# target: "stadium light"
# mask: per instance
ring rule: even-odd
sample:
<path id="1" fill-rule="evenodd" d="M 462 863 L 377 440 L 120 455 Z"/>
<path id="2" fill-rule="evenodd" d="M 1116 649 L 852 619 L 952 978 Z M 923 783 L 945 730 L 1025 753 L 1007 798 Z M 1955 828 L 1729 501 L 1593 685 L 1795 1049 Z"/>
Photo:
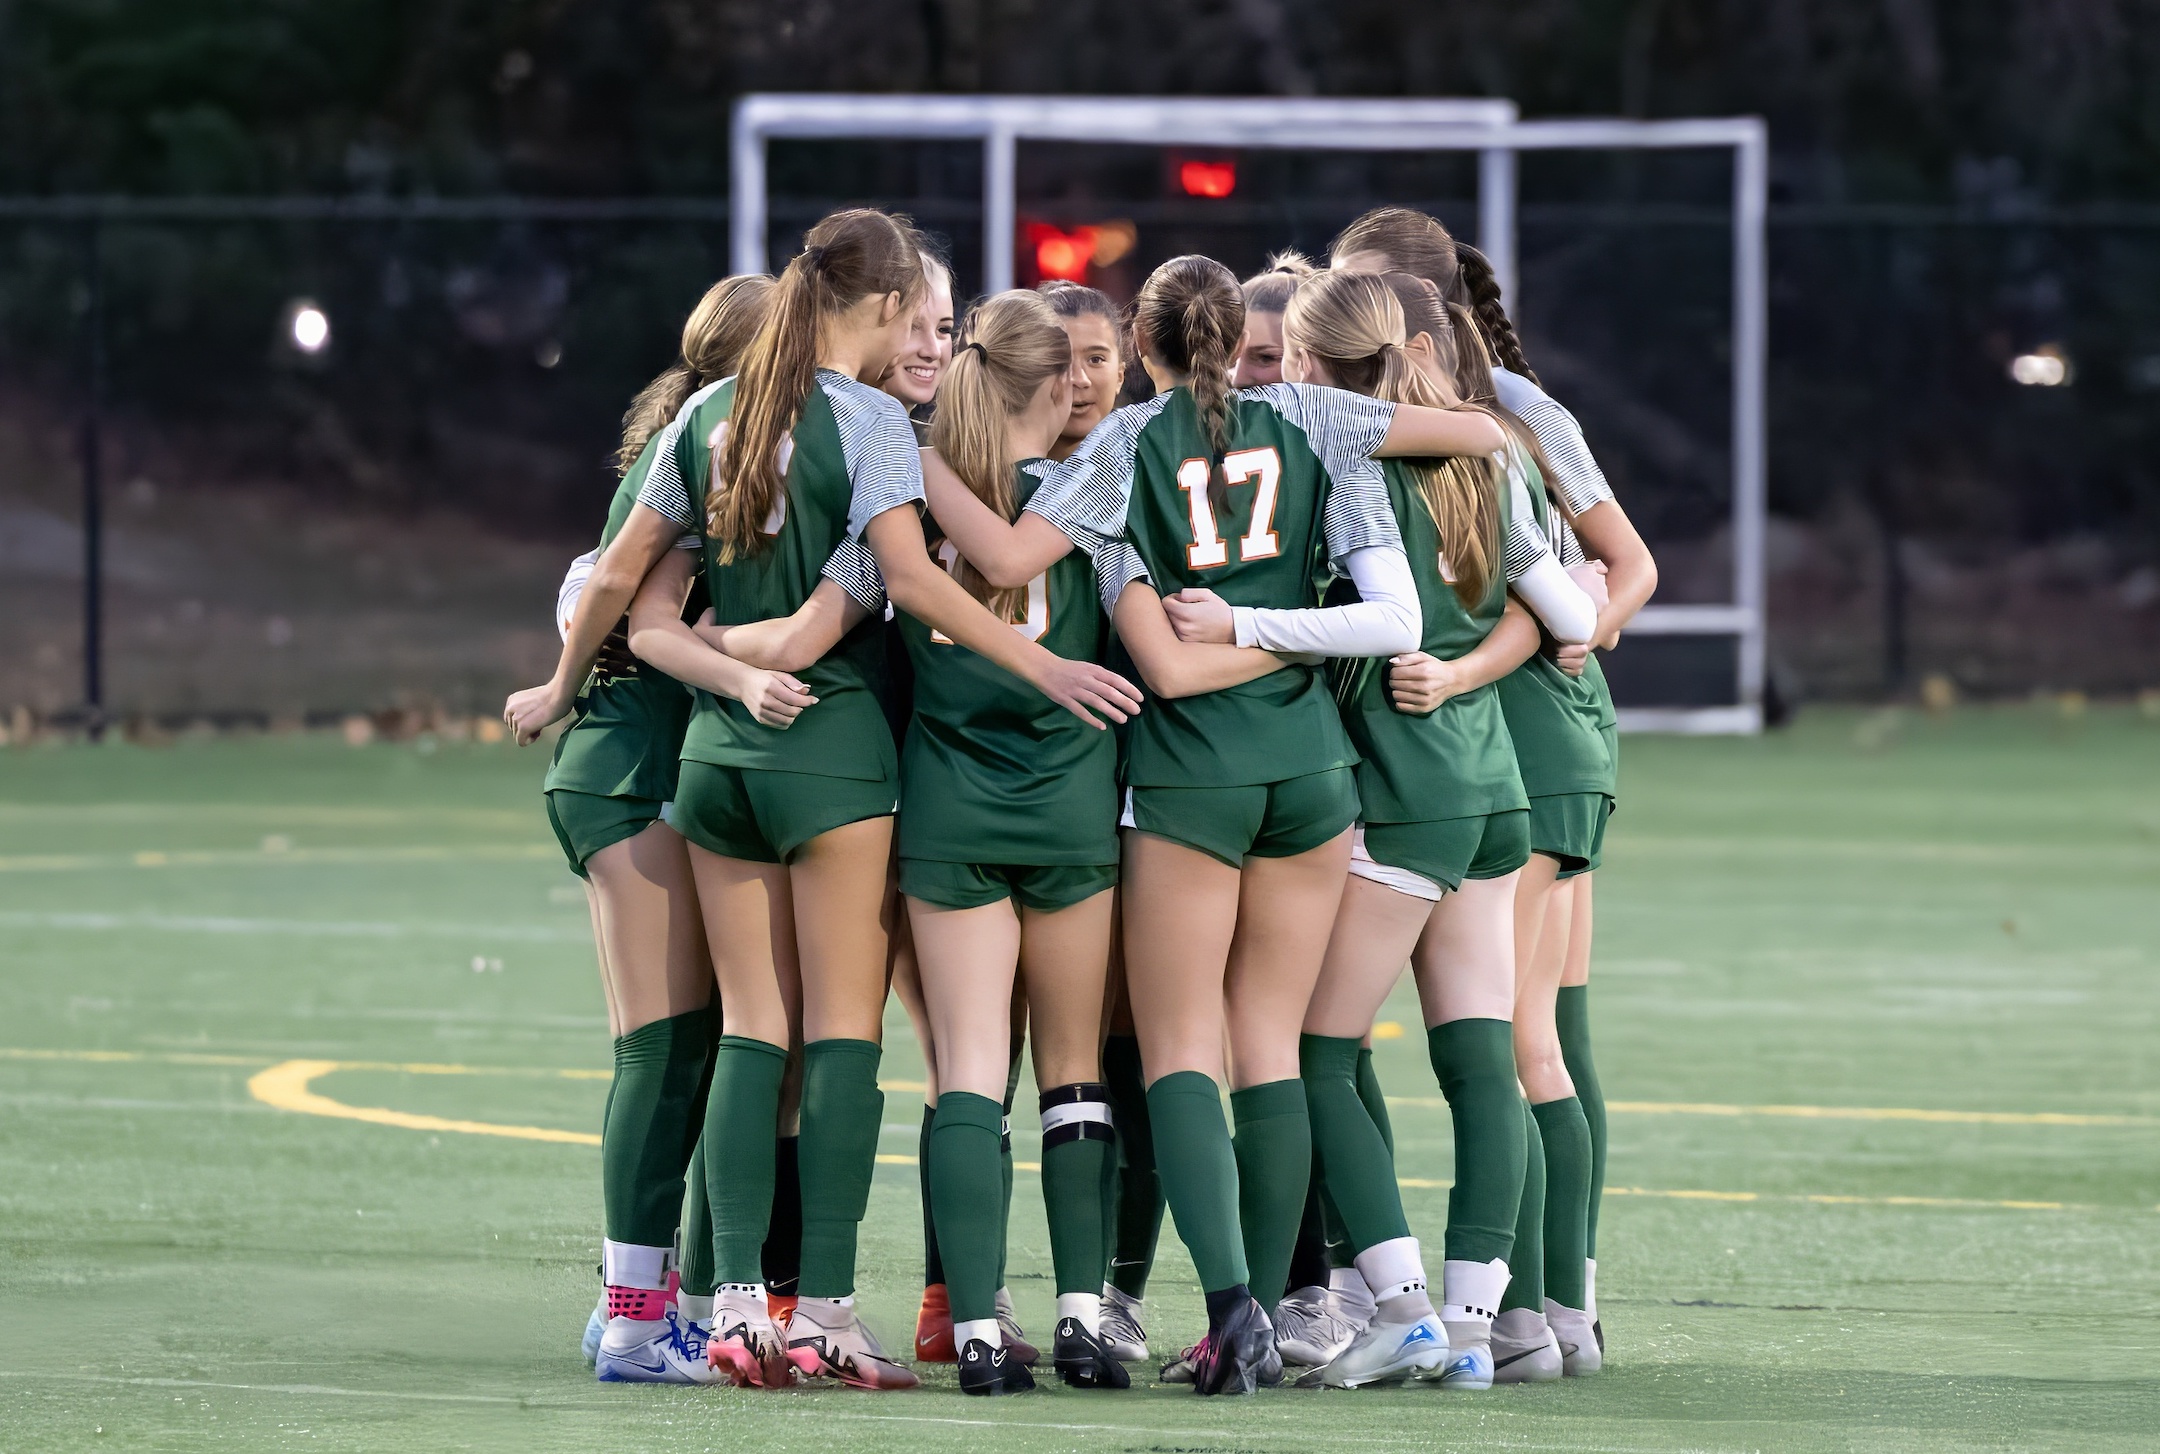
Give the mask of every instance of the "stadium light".
<path id="1" fill-rule="evenodd" d="M 2019 385 L 2041 387 L 2059 387 L 2069 383 L 2071 373 L 2069 361 L 2057 345 L 2047 344 L 2029 353 L 2019 355 L 2012 359 L 2008 369 L 2010 378 Z"/>
<path id="2" fill-rule="evenodd" d="M 301 298 L 287 305 L 287 334 L 293 347 L 301 353 L 310 356 L 319 355 L 327 349 L 331 340 L 330 321 L 322 308 L 310 299 Z"/>
<path id="3" fill-rule="evenodd" d="M 1188 196 L 1212 199 L 1223 199 L 1232 195 L 1236 187 L 1236 164 L 1234 160 L 1199 160 L 1189 159 L 1179 162 L 1178 175 L 1181 189 Z"/>

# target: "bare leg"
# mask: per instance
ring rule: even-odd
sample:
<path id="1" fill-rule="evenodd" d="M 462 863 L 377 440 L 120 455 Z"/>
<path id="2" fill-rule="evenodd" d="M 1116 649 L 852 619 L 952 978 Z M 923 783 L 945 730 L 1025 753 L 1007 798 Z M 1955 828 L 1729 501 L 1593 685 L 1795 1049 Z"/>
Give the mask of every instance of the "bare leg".
<path id="1" fill-rule="evenodd" d="M 1022 909 L 1020 963 L 1030 1024 L 1036 1084 L 1044 1088 L 1101 1080 L 1100 1055 L 1115 891 L 1106 890 L 1055 913 Z"/>
<path id="2" fill-rule="evenodd" d="M 1542 921 L 1526 950 L 1518 941 L 1514 1039 L 1518 1074 L 1527 1097 L 1533 1105 L 1563 1099 L 1575 1094 L 1559 1045 L 1555 1016 L 1557 993 L 1568 952 L 1574 880 L 1553 885 L 1544 896 Z M 1533 856 L 1532 864 L 1552 861 Z"/>
<path id="3" fill-rule="evenodd" d="M 1021 921 L 1009 899 L 971 909 L 946 909 L 911 897 L 906 903 L 919 953 L 919 970 L 931 1032 L 941 1056 L 941 1090 L 966 1092 L 1002 1103 L 1009 1065 L 1012 984 L 1021 949 Z"/>
<path id="4" fill-rule="evenodd" d="M 722 1001 L 723 1030 L 726 1035 L 759 1040 L 785 1048 L 800 1039 L 802 981 L 798 962 L 790 879 L 785 866 L 723 857 L 691 844 L 689 852 L 714 972 Z"/>
<path id="5" fill-rule="evenodd" d="M 656 1021 L 702 1009 L 710 1000 L 712 987 L 687 843 L 666 824 L 656 822 L 631 838 L 602 849 L 588 861 L 605 974 L 611 985 L 611 1016 L 618 1037 Z"/>
<path id="6" fill-rule="evenodd" d="M 589 877 L 581 879 L 592 925 L 597 960 L 611 1039 L 619 1038 L 622 1034 L 620 1013 L 608 960 L 597 891 Z"/>
<path id="7" fill-rule="evenodd" d="M 1221 1082 L 1224 1078 L 1225 980 L 1232 939 L 1238 925 L 1240 872 L 1201 852 L 1148 834 L 1126 831 L 1123 906 L 1126 991 L 1149 1085 L 1174 1072 L 1197 1072 Z"/>
<path id="8" fill-rule="evenodd" d="M 1347 880 L 1303 1027 L 1306 1033 L 1337 1038 L 1366 1038 L 1378 1010 L 1393 987 L 1438 905 L 1354 875 Z"/>
<path id="9" fill-rule="evenodd" d="M 795 909 L 794 918 L 802 968 L 803 1038 L 806 1043 L 842 1038 L 881 1043 L 889 945 L 884 909 L 893 819 L 880 816 L 845 825 L 809 841 L 786 870 Z"/>
<path id="10" fill-rule="evenodd" d="M 1568 950 L 1561 981 L 1562 987 L 1580 987 L 1588 984 L 1591 970 L 1593 881 L 1595 873 L 1584 873 L 1571 880 L 1574 896 L 1574 905 L 1570 923 Z"/>
<path id="11" fill-rule="evenodd" d="M 1413 962 L 1425 1023 L 1429 1027 L 1467 1018 L 1512 1019 L 1515 996 L 1516 956 L 1514 912 L 1518 873 L 1495 879 L 1466 881 L 1439 904 L 1418 943 Z"/>

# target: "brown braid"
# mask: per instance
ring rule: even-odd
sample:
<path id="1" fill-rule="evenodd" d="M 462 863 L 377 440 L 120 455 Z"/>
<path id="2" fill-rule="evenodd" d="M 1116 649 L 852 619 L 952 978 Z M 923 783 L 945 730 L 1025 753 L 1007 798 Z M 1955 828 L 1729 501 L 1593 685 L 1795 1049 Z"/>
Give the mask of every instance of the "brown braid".
<path id="1" fill-rule="evenodd" d="M 1502 367 L 1535 383 L 1541 382 L 1527 363 L 1516 330 L 1503 305 L 1500 285 L 1489 260 L 1478 248 L 1459 242 L 1456 246 L 1460 275 L 1469 306 L 1475 314 L 1488 345 Z"/>

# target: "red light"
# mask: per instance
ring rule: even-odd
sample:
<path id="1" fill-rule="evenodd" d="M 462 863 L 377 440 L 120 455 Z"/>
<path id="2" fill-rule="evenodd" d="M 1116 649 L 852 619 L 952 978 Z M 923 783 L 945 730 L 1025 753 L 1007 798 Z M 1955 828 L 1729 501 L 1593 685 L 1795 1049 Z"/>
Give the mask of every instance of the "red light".
<path id="1" fill-rule="evenodd" d="M 1180 163 L 1178 172 L 1180 185 L 1186 195 L 1214 199 L 1226 198 L 1233 194 L 1236 184 L 1236 166 L 1234 161 L 1210 161 L 1188 160 Z"/>
<path id="2" fill-rule="evenodd" d="M 1096 252 L 1098 229 L 1088 226 L 1077 227 L 1068 233 L 1048 224 L 1028 223 L 1025 228 L 1028 240 L 1033 246 L 1037 270 L 1043 278 L 1084 282 Z"/>

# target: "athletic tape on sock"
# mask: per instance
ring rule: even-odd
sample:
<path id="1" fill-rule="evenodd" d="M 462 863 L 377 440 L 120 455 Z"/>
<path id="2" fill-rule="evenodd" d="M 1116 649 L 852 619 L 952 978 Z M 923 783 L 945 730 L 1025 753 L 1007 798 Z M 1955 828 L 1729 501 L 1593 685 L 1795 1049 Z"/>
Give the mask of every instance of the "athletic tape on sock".
<path id="1" fill-rule="evenodd" d="M 1078 1140 L 1115 1141 L 1108 1086 L 1097 1083 L 1077 1083 L 1045 1091 L 1041 1097 L 1040 1122 L 1044 1149 Z"/>
<path id="2" fill-rule="evenodd" d="M 1384 1302 L 1392 1298 L 1426 1290 L 1427 1286 L 1419 1244 L 1415 1237 L 1401 1237 L 1379 1243 L 1358 1254 L 1355 1266 L 1377 1302 Z"/>
<path id="3" fill-rule="evenodd" d="M 604 1283 L 612 1287 L 663 1292 L 667 1289 L 673 1249 L 603 1240 L 602 1274 Z"/>

